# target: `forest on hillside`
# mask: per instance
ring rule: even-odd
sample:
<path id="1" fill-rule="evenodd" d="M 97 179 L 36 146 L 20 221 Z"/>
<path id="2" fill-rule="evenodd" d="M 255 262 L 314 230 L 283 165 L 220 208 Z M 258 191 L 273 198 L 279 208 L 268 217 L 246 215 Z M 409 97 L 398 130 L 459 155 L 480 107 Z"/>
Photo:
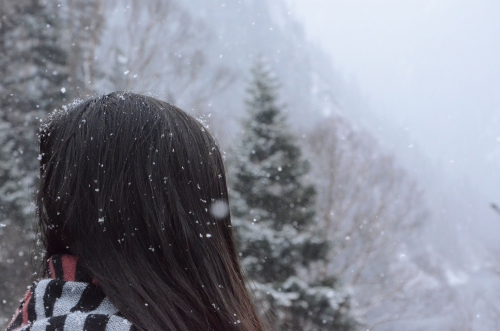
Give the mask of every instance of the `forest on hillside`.
<path id="1" fill-rule="evenodd" d="M 230 206 L 244 269 L 262 313 L 279 330 L 402 330 L 491 330 L 491 325 L 500 325 L 500 307 L 486 295 L 479 297 L 469 290 L 456 289 L 452 280 L 460 279 L 447 265 L 443 257 L 422 239 L 423 231 L 436 216 L 425 195 L 425 190 L 369 132 L 361 128 L 343 113 L 363 107 L 356 89 L 338 75 L 326 55 L 306 38 L 302 28 L 282 1 L 249 0 L 227 3 L 219 1 L 133 0 L 3 0 L 0 4 L 0 328 L 5 327 L 29 284 L 37 278 L 31 266 L 37 263 L 34 223 L 37 214 L 33 204 L 38 172 L 37 132 L 39 123 L 50 113 L 78 99 L 119 90 L 127 90 L 149 94 L 178 106 L 195 116 L 215 135 L 225 151 L 230 184 Z M 476 302 L 488 306 L 482 322 L 474 328 Z M 498 281 L 499 275 L 493 268 L 491 276 Z"/>

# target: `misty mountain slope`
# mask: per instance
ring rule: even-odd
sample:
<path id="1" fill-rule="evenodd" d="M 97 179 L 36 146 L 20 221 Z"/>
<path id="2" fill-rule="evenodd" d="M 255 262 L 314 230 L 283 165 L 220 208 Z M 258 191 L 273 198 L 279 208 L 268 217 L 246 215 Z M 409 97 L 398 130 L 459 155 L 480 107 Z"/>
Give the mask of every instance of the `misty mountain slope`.
<path id="1" fill-rule="evenodd" d="M 341 181 L 337 183 L 337 212 L 345 211 L 346 229 L 332 233 L 332 239 L 338 250 L 333 263 L 359 268 L 359 277 L 343 277 L 346 283 L 355 278 L 364 286 L 353 286 L 353 291 L 358 297 L 359 309 L 374 330 L 403 330 L 403 322 L 390 322 L 391 318 L 405 321 L 425 318 L 425 330 L 451 330 L 454 323 L 465 324 L 479 308 L 485 317 L 494 311 L 482 304 L 474 305 L 470 297 L 481 297 L 495 282 L 494 273 L 499 262 L 494 253 L 500 220 L 488 206 L 497 197 L 485 197 L 456 177 L 453 162 L 444 166 L 432 162 L 413 138 L 412 126 L 390 118 L 387 113 L 374 111 L 382 105 L 372 103 L 354 83 L 348 81 L 335 69 L 330 56 L 308 40 L 304 29 L 284 1 L 249 0 L 163 1 L 159 7 L 154 7 L 154 1 L 146 3 L 129 0 L 115 0 L 106 3 L 106 27 L 96 54 L 101 62 L 105 77 L 96 90 L 127 89 L 154 94 L 195 114 L 210 113 L 210 125 L 224 148 L 233 149 L 241 130 L 240 120 L 244 115 L 244 101 L 251 68 L 260 56 L 264 57 L 281 84 L 280 95 L 290 122 L 307 153 L 313 148 L 309 141 L 318 131 L 318 125 L 326 123 L 325 131 L 337 134 L 322 141 L 318 148 L 321 159 L 310 159 L 314 165 L 319 165 L 315 180 L 321 184 L 329 170 L 328 155 L 340 145 L 339 155 L 346 163 L 339 167 Z M 423 190 L 422 208 L 429 208 L 429 214 L 418 218 L 419 228 L 411 232 L 392 233 L 388 236 L 377 236 L 366 230 L 366 223 L 376 226 L 379 213 L 393 229 L 397 229 L 397 213 L 380 212 L 391 208 L 392 201 L 401 206 L 408 191 L 395 174 L 402 172 Z M 379 257 L 383 263 L 367 263 L 372 267 L 363 269 L 363 259 L 355 260 L 356 255 L 372 257 L 366 253 L 371 244 L 381 247 Z M 370 239 L 370 245 L 363 245 L 363 239 L 351 240 L 352 235 L 341 237 L 350 226 L 355 226 L 353 233 Z M 404 308 L 398 312 L 400 302 L 386 302 L 395 298 L 404 299 Z M 321 212 L 329 219 L 326 202 Z M 492 287 L 486 299 L 491 300 L 495 293 Z M 344 192 L 356 199 L 342 198 Z M 390 287 L 396 280 L 403 285 Z M 363 186 L 363 179 L 369 180 L 369 186 Z M 337 222 L 340 217 L 335 215 L 330 219 Z M 343 138 L 344 127 L 349 128 Z M 356 188 L 345 191 L 341 187 Z M 395 244 L 384 244 L 384 239 Z M 405 276 L 397 278 L 399 271 Z"/>
<path id="2" fill-rule="evenodd" d="M 343 112 L 361 112 L 362 100 L 357 100 L 358 93 L 336 73 L 327 55 L 308 41 L 300 25 L 296 22 L 283 3 L 277 2 L 271 3 L 257 0 L 234 3 L 215 1 L 200 3 L 189 1 L 184 3 L 186 7 L 206 22 L 218 37 L 207 47 L 214 61 L 218 59 L 237 73 L 237 79 L 227 90 L 211 99 L 215 115 L 223 115 L 213 120 L 215 127 L 221 124 L 215 121 L 222 121 L 233 136 L 237 133 L 236 119 L 242 117 L 244 93 L 249 69 L 260 54 L 264 56 L 282 84 L 281 99 L 287 106 L 290 120 L 298 132 L 305 132 L 329 115 L 344 117 Z M 411 261 L 395 261 L 398 269 L 407 271 L 412 283 L 435 288 L 440 282 L 431 275 L 435 270 L 425 271 Z M 229 139 L 222 139 L 222 144 L 227 144 Z M 365 277 L 371 277 L 368 270 Z M 355 123 L 348 126 L 359 126 Z M 359 135 L 364 135 L 360 129 Z M 409 247 L 410 252 L 415 247 Z"/>
<path id="3" fill-rule="evenodd" d="M 153 95 L 177 105 L 196 116 L 203 114 L 224 148 L 232 153 L 243 129 L 241 125 L 251 68 L 261 56 L 280 81 L 279 99 L 301 147 L 312 168 L 307 180 L 314 183 L 318 192 L 317 221 L 323 237 L 333 244 L 327 260 L 316 261 L 314 273 L 337 277 L 352 299 L 352 309 L 364 323 L 362 330 L 382 331 L 439 330 L 492 330 L 499 324 L 500 308 L 497 299 L 500 295 L 500 249 L 497 238 L 500 228 L 500 216 L 489 205 L 494 202 L 500 204 L 500 197 L 489 196 L 463 178 L 457 178 L 454 162 L 445 165 L 432 163 L 412 137 L 412 128 L 374 111 L 379 105 L 373 105 L 356 84 L 345 79 L 332 64 L 331 57 L 308 39 L 303 27 L 283 0 L 245 0 L 226 2 L 219 0 L 157 0 L 145 2 L 137 0 L 61 0 L 61 21 L 66 27 L 63 40 L 69 49 L 68 69 L 73 80 L 63 86 L 66 96 L 79 97 L 116 90 L 132 90 Z M 2 241 L 3 266 L 15 272 L 5 251 L 14 256 L 24 252 L 16 241 Z M 500 154 L 494 149 L 489 157 L 494 164 Z M 493 122 L 487 135 L 491 138 L 498 123 Z"/>
<path id="4" fill-rule="evenodd" d="M 493 224 L 491 211 L 480 206 L 483 202 L 479 197 L 474 201 L 465 201 L 464 188 L 446 173 L 446 169 L 441 170 L 425 158 L 412 143 L 411 136 L 396 127 L 391 127 L 390 119 L 377 116 L 370 106 L 369 101 L 354 85 L 344 79 L 334 68 L 328 55 L 308 40 L 304 30 L 289 11 L 284 2 L 268 2 L 261 0 L 253 0 L 230 2 L 215 0 L 202 3 L 190 0 L 182 3 L 190 12 L 204 20 L 217 37 L 206 47 L 214 63 L 222 63 L 236 73 L 236 79 L 225 91 L 211 99 L 209 110 L 215 113 L 214 125 L 224 146 L 230 145 L 238 131 L 238 119 L 242 116 L 244 92 L 250 68 L 260 54 L 266 58 L 282 84 L 282 100 L 287 106 L 290 121 L 298 132 L 304 133 L 330 115 L 346 119 L 361 131 L 368 130 L 380 141 L 381 148 L 396 154 L 396 163 L 406 168 L 411 176 L 418 179 L 418 185 L 424 189 L 424 202 L 430 206 L 431 214 L 416 238 L 408 246 L 408 261 L 399 263 L 414 274 L 413 283 L 433 291 L 445 309 L 440 316 L 428 316 L 427 329 L 441 330 L 443 326 L 452 324 L 455 304 L 468 311 L 472 309 L 465 298 L 457 294 L 463 291 L 481 292 L 476 283 L 489 279 L 485 284 L 495 281 L 489 273 L 476 277 L 476 273 L 483 274 L 483 266 L 489 258 L 487 246 L 480 240 Z M 456 296 L 452 303 L 448 300 L 450 296 Z M 395 148 L 393 141 L 398 141 L 399 147 Z"/>
<path id="5" fill-rule="evenodd" d="M 236 76 L 236 80 L 224 93 L 213 98 L 212 109 L 231 120 L 240 116 L 243 108 L 241 101 L 244 97 L 245 87 L 249 77 L 250 68 L 260 55 L 264 57 L 278 77 L 282 85 L 282 101 L 291 114 L 290 119 L 292 125 L 304 129 L 319 120 L 322 114 L 330 112 L 336 108 L 334 91 L 338 90 L 337 86 L 341 84 L 330 63 L 317 47 L 308 41 L 301 25 L 293 19 L 293 15 L 282 1 L 271 2 L 260 0 L 229 2 L 215 0 L 202 2 L 190 0 L 183 3 L 193 14 L 205 20 L 217 37 L 206 49 L 211 55 L 211 60 L 220 62 L 232 69 Z"/>

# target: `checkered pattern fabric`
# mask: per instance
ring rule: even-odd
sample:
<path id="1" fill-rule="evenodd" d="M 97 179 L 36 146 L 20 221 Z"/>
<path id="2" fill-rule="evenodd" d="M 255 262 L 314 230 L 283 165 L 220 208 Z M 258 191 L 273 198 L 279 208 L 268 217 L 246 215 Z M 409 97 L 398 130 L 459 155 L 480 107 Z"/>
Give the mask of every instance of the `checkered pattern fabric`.
<path id="1" fill-rule="evenodd" d="M 130 322 L 120 315 L 119 311 L 112 304 L 101 290 L 96 281 L 89 276 L 78 262 L 78 257 L 67 255 L 55 255 L 48 260 L 48 267 L 50 278 L 35 282 L 27 292 L 6 331 L 115 331 L 126 331 L 134 329 Z"/>

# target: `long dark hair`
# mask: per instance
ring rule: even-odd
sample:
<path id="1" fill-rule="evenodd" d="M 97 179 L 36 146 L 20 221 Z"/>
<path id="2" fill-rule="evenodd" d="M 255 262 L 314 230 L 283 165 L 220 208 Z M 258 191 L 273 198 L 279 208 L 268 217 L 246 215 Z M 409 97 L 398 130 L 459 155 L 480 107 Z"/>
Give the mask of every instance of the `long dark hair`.
<path id="1" fill-rule="evenodd" d="M 65 111 L 54 112 L 40 128 L 40 185 L 37 198 L 39 236 L 47 258 L 54 254 L 72 254 L 78 256 L 112 302 L 139 330 L 264 330 L 255 308 L 245 287 L 234 242 L 228 208 L 228 194 L 223 160 L 217 143 L 201 123 L 178 108 L 151 97 L 127 92 L 116 92 L 77 103 Z"/>

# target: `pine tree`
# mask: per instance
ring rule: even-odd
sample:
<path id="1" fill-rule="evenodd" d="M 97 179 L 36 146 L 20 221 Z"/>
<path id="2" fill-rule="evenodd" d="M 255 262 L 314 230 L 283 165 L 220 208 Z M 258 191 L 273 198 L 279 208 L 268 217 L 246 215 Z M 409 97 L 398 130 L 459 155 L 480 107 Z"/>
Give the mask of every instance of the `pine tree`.
<path id="1" fill-rule="evenodd" d="M 49 111 L 59 105 L 59 101 L 65 98 L 65 85 L 67 80 L 66 53 L 59 43 L 61 32 L 55 8 L 40 0 L 2 0 L 0 7 L 0 68 L 0 109 L 4 112 L 19 112 L 26 113 L 38 109 Z"/>
<path id="2" fill-rule="evenodd" d="M 248 90 L 247 106 L 249 117 L 243 122 L 245 130 L 240 147 L 237 151 L 236 168 L 232 177 L 232 210 L 242 262 L 247 276 L 255 286 L 257 299 L 265 314 L 275 316 L 271 322 L 276 329 L 319 330 L 330 330 L 349 331 L 354 329 L 355 322 L 349 315 L 349 298 L 347 292 L 341 288 L 336 279 L 322 279 L 311 270 L 312 264 L 325 258 L 329 245 L 319 234 L 315 228 L 315 188 L 305 182 L 309 167 L 309 163 L 301 158 L 301 150 L 286 123 L 286 118 L 278 103 L 277 83 L 261 61 L 252 70 L 253 79 Z"/>
<path id="3" fill-rule="evenodd" d="M 36 133 L 39 117 L 59 106 L 66 100 L 66 87 L 67 79 L 66 52 L 60 45 L 61 28 L 56 15 L 58 10 L 40 0 L 5 0 L 0 3 L 0 130 L 2 145 L 2 152 L 0 156 L 0 187 L 4 188 L 0 191 L 0 214 L 2 218 L 25 225 L 30 198 L 26 188 L 33 183 L 37 166 Z"/>
<path id="4" fill-rule="evenodd" d="M 30 277 L 28 252 L 32 244 L 33 237 L 30 218 L 33 214 L 31 204 L 38 167 L 38 154 L 36 136 L 39 120 L 46 112 L 50 111 L 64 103 L 68 94 L 66 90 L 67 78 L 66 51 L 61 47 L 60 38 L 62 32 L 58 17 L 56 2 L 45 2 L 41 0 L 0 0 L 0 7 L 0 293 L 3 303 L 0 308 L 0 316 L 9 316 L 17 303 L 23 287 L 19 282 L 24 282 Z"/>

